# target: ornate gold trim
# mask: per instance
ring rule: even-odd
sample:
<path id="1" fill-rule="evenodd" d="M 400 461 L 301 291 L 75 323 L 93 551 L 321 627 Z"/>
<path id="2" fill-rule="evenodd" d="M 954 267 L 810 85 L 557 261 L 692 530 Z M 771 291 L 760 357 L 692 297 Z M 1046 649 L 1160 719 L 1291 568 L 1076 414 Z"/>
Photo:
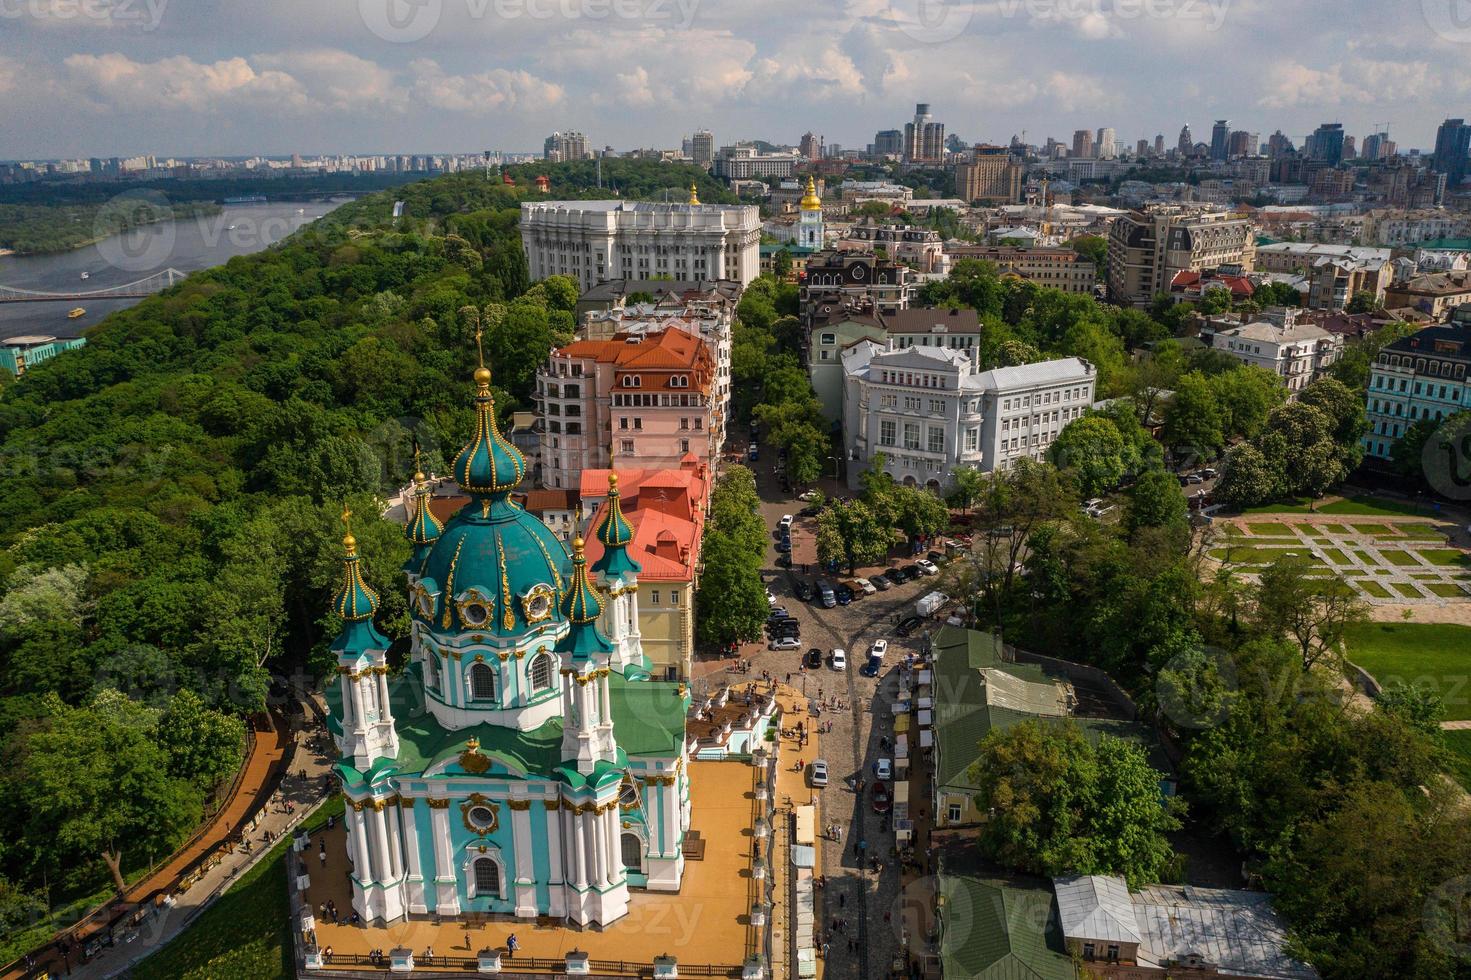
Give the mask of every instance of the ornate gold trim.
<path id="1" fill-rule="evenodd" d="M 438 798 L 426 798 L 426 803 L 430 809 L 439 809 L 446 810 L 451 806 L 451 801 L 446 798 L 442 799 Z"/>
<path id="2" fill-rule="evenodd" d="M 530 809 L 532 800 L 509 800 L 506 805 L 513 811 L 518 812 L 528 811 Z"/>
<path id="3" fill-rule="evenodd" d="M 550 586 L 543 583 L 538 583 L 530 588 L 520 599 L 523 615 L 529 625 L 534 625 L 551 619 L 555 611 L 556 590 Z M 533 604 L 544 600 L 545 606 L 541 612 L 533 612 Z"/>
<path id="4" fill-rule="evenodd" d="M 559 799 L 549 799 L 541 801 L 548 812 L 555 812 L 561 808 L 561 803 Z"/>
<path id="5" fill-rule="evenodd" d="M 465 771 L 476 775 L 484 774 L 491 767 L 491 760 L 480 752 L 478 738 L 472 737 L 467 740 L 465 751 L 460 754 L 457 761 Z"/>
<path id="6" fill-rule="evenodd" d="M 495 539 L 501 581 L 502 597 L 502 613 L 501 624 L 504 631 L 509 632 L 515 628 L 515 619 L 512 603 L 508 574 L 506 569 L 505 554 L 501 534 L 497 532 Z"/>
<path id="7" fill-rule="evenodd" d="M 462 821 L 466 829 L 483 838 L 499 829 L 499 807 L 488 798 L 477 792 L 470 795 L 465 802 L 460 805 L 462 813 Z M 482 807 L 488 810 L 492 816 L 490 824 L 486 826 L 476 825 L 470 818 L 470 813 L 477 807 Z"/>
<path id="8" fill-rule="evenodd" d="M 447 629 L 451 626 L 451 601 L 453 594 L 453 584 L 459 556 L 465 540 L 463 535 L 458 542 L 450 564 L 446 582 L 443 587 L 442 595 L 444 595 L 442 624 L 442 628 Z"/>

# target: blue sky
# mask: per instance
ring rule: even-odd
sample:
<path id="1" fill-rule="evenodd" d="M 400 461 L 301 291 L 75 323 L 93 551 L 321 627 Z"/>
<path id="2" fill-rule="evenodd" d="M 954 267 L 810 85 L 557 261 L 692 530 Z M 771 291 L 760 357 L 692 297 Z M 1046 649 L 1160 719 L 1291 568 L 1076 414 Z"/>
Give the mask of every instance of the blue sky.
<path id="1" fill-rule="evenodd" d="M 0 158 L 108 155 L 533 150 L 554 129 L 580 129 L 599 147 L 678 146 L 681 136 L 703 125 L 721 142 L 752 136 L 793 143 L 808 129 L 847 146 L 863 146 L 878 128 L 900 127 L 918 100 L 966 140 L 1070 138 L 1074 129 L 1112 126 L 1125 146 L 1161 131 L 1172 146 L 1183 123 L 1205 140 L 1216 117 L 1266 136 L 1279 127 L 1297 139 L 1323 121 L 1340 121 L 1357 137 L 1386 121 L 1402 148 L 1429 146 L 1442 117 L 1470 115 L 1471 0 L 965 0 L 344 0 L 0 0 Z"/>

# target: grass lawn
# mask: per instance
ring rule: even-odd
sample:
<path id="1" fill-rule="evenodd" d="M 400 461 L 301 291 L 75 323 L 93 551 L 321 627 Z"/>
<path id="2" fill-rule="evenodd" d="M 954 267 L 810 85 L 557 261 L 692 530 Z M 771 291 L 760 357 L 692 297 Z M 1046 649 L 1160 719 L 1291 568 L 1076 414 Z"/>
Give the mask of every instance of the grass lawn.
<path id="1" fill-rule="evenodd" d="M 1325 514 L 1350 516 L 1423 515 L 1425 511 L 1410 504 L 1392 500 L 1364 495 L 1362 496 L 1351 496 L 1317 507 L 1317 512 Z"/>
<path id="2" fill-rule="evenodd" d="M 1370 580 L 1358 583 L 1359 588 L 1367 594 L 1376 598 L 1390 598 L 1391 594 L 1385 586 L 1375 581 Z"/>
<path id="3" fill-rule="evenodd" d="M 1455 730 L 1442 732 L 1447 749 L 1450 754 L 1449 767 L 1453 776 L 1471 793 L 1471 730 Z"/>
<path id="4" fill-rule="evenodd" d="M 1246 526 L 1254 536 L 1275 536 L 1282 535 L 1289 533 L 1286 526 L 1278 522 L 1262 523 L 1251 522 L 1246 524 Z"/>
<path id="5" fill-rule="evenodd" d="M 293 978 L 292 930 L 286 875 L 286 856 L 291 840 L 284 837 L 261 862 L 240 878 L 185 930 L 166 946 L 138 966 L 136 975 L 163 978 L 191 978 L 199 980 L 228 977 L 271 978 Z M 311 831 L 325 825 L 328 814 L 342 814 L 343 801 L 339 795 L 315 812 L 305 825 Z"/>
<path id="6" fill-rule="evenodd" d="M 1332 563 L 1338 565 L 1345 565 L 1350 563 L 1349 560 L 1343 552 L 1335 548 L 1324 548 L 1323 552 L 1326 558 Z"/>
<path id="7" fill-rule="evenodd" d="M 1267 547 L 1232 546 L 1225 548 L 1214 549 L 1209 552 L 1210 557 L 1225 562 L 1236 564 L 1266 565 L 1274 563 L 1290 553 L 1294 553 L 1303 558 L 1310 564 L 1323 564 L 1322 560 L 1308 552 L 1306 547 L 1292 548 L 1288 547 L 1276 548 Z"/>
<path id="8" fill-rule="evenodd" d="M 1363 563 L 1367 565 L 1373 565 L 1375 562 L 1367 551 L 1361 550 L 1355 550 L 1354 555 Z"/>
<path id="9" fill-rule="evenodd" d="M 1418 599 L 1423 598 L 1423 595 L 1417 587 L 1412 583 L 1400 582 L 1391 583 L 1392 587 L 1404 597 L 1414 599 Z"/>
<path id="10" fill-rule="evenodd" d="M 1466 589 L 1454 583 L 1440 582 L 1431 583 L 1427 586 L 1434 594 L 1440 597 L 1451 598 L 1461 598 L 1467 595 Z"/>
<path id="11" fill-rule="evenodd" d="M 1415 556 L 1403 550 L 1392 548 L 1381 549 L 1381 554 L 1384 560 L 1390 564 L 1402 567 L 1418 567 L 1420 563 L 1416 560 Z"/>
<path id="12" fill-rule="evenodd" d="M 1402 523 L 1396 526 L 1405 537 L 1420 540 L 1444 540 L 1447 535 L 1436 526 L 1430 524 L 1410 523 Z"/>
<path id="13" fill-rule="evenodd" d="M 1368 523 L 1355 523 L 1350 525 L 1355 533 L 1373 535 L 1388 535 L 1393 534 L 1389 526 L 1384 524 Z"/>
<path id="14" fill-rule="evenodd" d="M 1347 637 L 1348 657 L 1387 687 L 1395 683 L 1410 683 L 1437 690 L 1445 701 L 1445 720 L 1471 720 L 1471 641 L 1471 627 L 1450 624 L 1370 623 L 1353 627 Z"/>
<path id="15" fill-rule="evenodd" d="M 1301 497 L 1247 508 L 1242 511 L 1247 515 L 1285 513 L 1290 514 L 1302 514 L 1309 513 L 1309 506 L 1313 498 Z"/>
<path id="16" fill-rule="evenodd" d="M 1457 549 L 1420 549 L 1419 554 L 1427 561 L 1437 565 L 1459 565 L 1464 566 L 1471 565 L 1467 553 Z"/>

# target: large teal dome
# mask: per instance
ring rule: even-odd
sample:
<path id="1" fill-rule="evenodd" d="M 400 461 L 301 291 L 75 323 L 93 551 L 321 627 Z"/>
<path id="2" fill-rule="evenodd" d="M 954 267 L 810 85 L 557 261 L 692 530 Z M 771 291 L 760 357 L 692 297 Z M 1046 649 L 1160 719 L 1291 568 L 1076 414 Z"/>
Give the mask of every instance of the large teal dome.
<path id="1" fill-rule="evenodd" d="M 525 459 L 500 433 L 494 413 L 487 369 L 476 371 L 477 429 L 470 443 L 456 457 L 453 476 L 472 497 L 438 534 L 423 563 L 419 585 L 427 596 L 439 595 L 428 609 L 416 603 L 415 615 L 437 632 L 474 632 L 515 638 L 535 626 L 560 619 L 559 605 L 572 580 L 571 562 L 559 539 L 538 519 L 508 499 L 524 475 Z"/>

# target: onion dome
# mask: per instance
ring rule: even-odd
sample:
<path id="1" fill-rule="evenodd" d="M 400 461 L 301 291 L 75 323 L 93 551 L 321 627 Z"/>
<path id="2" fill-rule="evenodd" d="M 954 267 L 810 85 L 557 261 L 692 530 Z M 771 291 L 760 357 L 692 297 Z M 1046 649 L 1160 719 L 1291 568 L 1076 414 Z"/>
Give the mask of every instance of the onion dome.
<path id="1" fill-rule="evenodd" d="M 343 580 L 333 600 L 333 610 L 349 623 L 369 621 L 376 613 L 379 601 L 379 595 L 366 584 L 362 577 L 355 539 L 349 528 L 343 539 L 344 553 L 344 569 Z M 348 524 L 351 513 L 345 506 L 342 517 L 344 525 Z"/>
<path id="2" fill-rule="evenodd" d="M 571 585 L 562 600 L 560 611 L 570 624 L 570 629 L 556 645 L 556 652 L 569 655 L 573 662 L 583 662 L 611 654 L 614 649 L 596 624 L 602 610 L 602 601 L 597 591 L 588 578 L 583 538 L 579 537 L 573 540 L 573 569 Z"/>
<path id="3" fill-rule="evenodd" d="M 616 470 L 609 469 L 609 489 L 607 514 L 596 530 L 597 539 L 604 547 L 604 552 L 592 569 L 608 578 L 614 578 L 627 574 L 637 574 L 642 567 L 627 554 L 626 548 L 632 543 L 634 530 L 622 513 Z"/>
<path id="4" fill-rule="evenodd" d="M 421 470 L 414 474 L 415 491 L 408 507 L 409 519 L 405 527 L 405 537 L 418 549 L 434 543 L 442 533 L 443 527 L 433 514 L 430 505 L 431 494 L 427 485 L 427 479 Z"/>
<path id="5" fill-rule="evenodd" d="M 806 211 L 821 210 L 821 201 L 816 192 L 814 178 L 809 174 L 807 183 L 806 192 L 800 202 L 800 209 Z"/>
<path id="6" fill-rule="evenodd" d="M 477 390 L 475 398 L 477 415 L 476 430 L 471 442 L 462 449 L 453 462 L 452 471 L 461 488 L 473 495 L 487 495 L 504 498 L 518 486 L 526 472 L 526 463 L 522 454 L 500 433 L 494 411 L 494 403 L 490 388 L 491 372 L 481 365 L 474 373 Z"/>
<path id="7" fill-rule="evenodd" d="M 697 188 L 696 184 L 692 182 L 690 186 L 690 192 L 688 201 L 688 205 L 697 206 L 701 204 L 697 194 Z"/>

